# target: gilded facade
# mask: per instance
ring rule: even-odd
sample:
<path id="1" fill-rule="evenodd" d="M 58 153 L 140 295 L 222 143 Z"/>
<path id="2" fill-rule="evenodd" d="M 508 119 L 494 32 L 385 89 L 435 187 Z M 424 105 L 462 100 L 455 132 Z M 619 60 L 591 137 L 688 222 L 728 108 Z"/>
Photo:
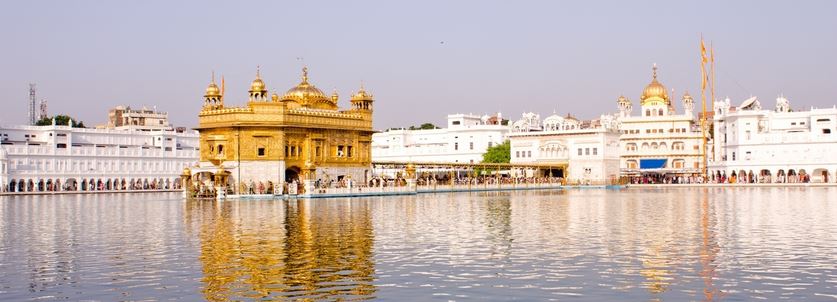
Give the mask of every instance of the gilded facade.
<path id="1" fill-rule="evenodd" d="M 223 86 L 219 87 L 213 78 L 206 91 L 197 129 L 200 133 L 200 163 L 190 171 L 193 175 L 203 173 L 208 177 L 219 173 L 226 176 L 214 180 L 223 182 L 235 192 L 291 182 L 340 180 L 347 177 L 357 181 L 365 181 L 370 175 L 373 96 L 362 87 L 350 96 L 350 108 L 342 110 L 338 107 L 339 96 L 336 92 L 328 96 L 309 82 L 307 67 L 303 68 L 302 81 L 282 95 L 269 94 L 265 83 L 258 72 L 250 87 L 248 99 L 245 106 L 233 107 L 225 106 Z"/>

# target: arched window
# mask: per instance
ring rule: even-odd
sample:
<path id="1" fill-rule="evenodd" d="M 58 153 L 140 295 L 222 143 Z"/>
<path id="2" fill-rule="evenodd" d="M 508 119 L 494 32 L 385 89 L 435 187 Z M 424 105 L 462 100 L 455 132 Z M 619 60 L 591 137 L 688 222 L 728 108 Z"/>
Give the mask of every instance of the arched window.
<path id="1" fill-rule="evenodd" d="M 658 115 L 661 116 L 665 115 L 664 114 L 664 113 L 663 109 L 659 109 L 658 111 Z"/>
<path id="2" fill-rule="evenodd" d="M 646 109 L 645 115 L 648 116 L 652 115 L 651 114 L 650 111 L 651 113 L 650 109 Z"/>

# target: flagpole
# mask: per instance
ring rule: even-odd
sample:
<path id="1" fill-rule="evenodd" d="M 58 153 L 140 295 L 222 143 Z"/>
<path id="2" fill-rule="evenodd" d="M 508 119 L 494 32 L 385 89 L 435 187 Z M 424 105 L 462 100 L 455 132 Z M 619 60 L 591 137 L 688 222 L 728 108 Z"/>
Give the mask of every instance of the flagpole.
<path id="1" fill-rule="evenodd" d="M 706 85 L 707 77 L 705 67 L 707 59 L 706 56 L 706 52 L 702 35 L 701 36 L 700 44 L 701 50 L 701 74 L 702 78 L 701 93 L 703 115 L 700 119 L 700 123 L 702 134 L 703 143 L 702 144 L 702 175 L 706 180 L 707 176 L 707 168 L 706 147 L 707 143 L 706 132 Z"/>
<path id="2" fill-rule="evenodd" d="M 711 73 L 710 82 L 710 88 L 711 98 L 710 109 L 713 113 L 714 117 L 714 102 L 716 101 L 715 92 L 715 70 L 714 51 L 714 47 L 712 42 L 710 42 L 710 75 Z M 712 156 L 713 162 L 715 159 L 715 147 L 712 150 Z M 714 125 L 714 118 L 713 123 L 709 125 Z"/>

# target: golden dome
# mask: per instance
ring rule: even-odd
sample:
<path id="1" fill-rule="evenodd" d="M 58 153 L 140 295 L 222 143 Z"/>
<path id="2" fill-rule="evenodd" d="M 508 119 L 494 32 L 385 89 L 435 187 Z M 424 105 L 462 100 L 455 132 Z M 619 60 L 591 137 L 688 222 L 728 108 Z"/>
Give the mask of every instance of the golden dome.
<path id="1" fill-rule="evenodd" d="M 264 82 L 261 78 L 260 75 L 260 71 L 258 67 L 257 69 L 257 73 L 256 77 L 251 84 L 250 91 L 253 92 L 258 92 L 267 91 L 266 86 Z"/>
<path id="2" fill-rule="evenodd" d="M 372 94 L 368 93 L 365 90 L 363 85 L 362 83 L 358 92 L 352 95 L 351 100 L 354 101 L 372 100 L 373 97 Z"/>
<path id="3" fill-rule="evenodd" d="M 214 70 L 212 73 L 211 81 L 207 88 L 206 89 L 205 93 L 205 97 L 213 97 L 220 96 L 221 92 L 215 81 Z"/>
<path id="4" fill-rule="evenodd" d="M 205 96 L 220 96 L 220 90 L 218 86 L 212 81 L 208 86 L 205 93 Z"/>
<path id="5" fill-rule="evenodd" d="M 282 100 L 288 100 L 297 102 L 301 105 L 317 108 L 336 109 L 336 103 L 319 89 L 308 82 L 308 70 L 306 66 L 303 70 L 302 82 L 289 90 L 283 95 Z"/>
<path id="6" fill-rule="evenodd" d="M 653 67 L 653 77 L 651 82 L 644 89 L 640 98 L 641 102 L 644 106 L 645 101 L 651 101 L 655 99 L 663 102 L 667 104 L 669 103 L 669 97 L 666 90 L 666 87 L 657 81 L 657 69 L 656 64 Z"/>

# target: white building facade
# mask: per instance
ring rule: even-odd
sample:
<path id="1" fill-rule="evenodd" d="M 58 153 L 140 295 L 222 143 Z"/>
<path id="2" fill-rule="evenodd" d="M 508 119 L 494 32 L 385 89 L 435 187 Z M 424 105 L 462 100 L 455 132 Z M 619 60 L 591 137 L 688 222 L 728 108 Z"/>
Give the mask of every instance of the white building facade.
<path id="1" fill-rule="evenodd" d="M 790 102 L 780 95 L 773 109 L 763 109 L 758 99 L 754 97 L 745 101 L 739 106 L 731 106 L 729 98 L 715 103 L 713 156 L 709 168 L 710 174 L 718 181 L 756 183 L 798 182 L 834 183 L 837 170 L 837 108 L 817 109 L 812 108 L 807 111 L 791 111 Z"/>
<path id="2" fill-rule="evenodd" d="M 570 116 L 564 117 L 556 115 L 549 116 L 541 122 L 538 114 L 524 113 L 521 119 L 514 123 L 512 132 L 509 136 L 512 164 L 542 164 L 550 166 L 566 166 L 563 170 L 534 171 L 530 170 L 523 171 L 523 175 L 511 175 L 513 176 L 540 177 L 545 176 L 565 178 L 569 183 L 596 184 L 614 183 L 619 177 L 619 140 L 618 121 L 612 116 L 604 115 L 599 120 L 582 122 Z M 520 174 L 519 170 L 511 174 Z"/>
<path id="3" fill-rule="evenodd" d="M 632 114 L 633 105 L 627 97 L 620 96 L 617 101 L 619 110 L 618 119 L 622 135 L 620 141 L 621 160 L 620 164 L 622 176 L 638 176 L 646 174 L 677 176 L 691 176 L 701 174 L 703 170 L 703 150 L 704 138 L 699 124 L 694 117 L 694 99 L 686 92 L 682 98 L 684 111 L 681 115 L 677 113 L 664 86 L 657 79 L 657 68 L 655 64 L 652 81 L 645 88 L 640 98 L 641 111 L 638 116 Z"/>
<path id="4" fill-rule="evenodd" d="M 198 159 L 198 133 L 194 131 L 179 132 L 173 131 L 150 131 L 74 128 L 67 126 L 52 125 L 48 126 L 0 126 L 0 180 L 3 192 L 93 191 L 106 190 L 171 189 L 180 188 L 179 177 L 184 168 L 194 164 Z"/>
<path id="5" fill-rule="evenodd" d="M 392 129 L 372 135 L 372 156 L 373 162 L 428 163 L 478 163 L 482 161 L 482 157 L 488 148 L 504 143 L 510 128 L 502 123 L 502 117 L 499 113 L 495 116 L 481 116 L 466 114 L 453 114 L 447 116 L 447 128 L 418 130 Z"/>

